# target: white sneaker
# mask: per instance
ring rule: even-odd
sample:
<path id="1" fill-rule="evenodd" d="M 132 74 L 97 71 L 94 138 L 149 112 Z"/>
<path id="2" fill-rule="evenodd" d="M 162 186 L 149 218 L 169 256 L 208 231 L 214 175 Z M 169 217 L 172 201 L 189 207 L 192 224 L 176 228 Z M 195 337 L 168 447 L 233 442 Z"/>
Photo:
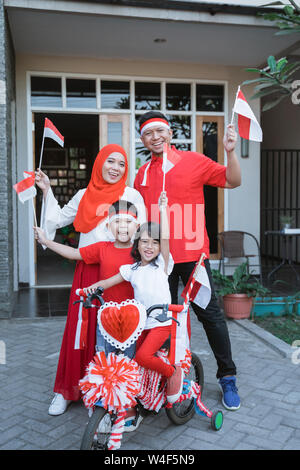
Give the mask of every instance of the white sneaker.
<path id="1" fill-rule="evenodd" d="M 49 415 L 55 416 L 63 414 L 66 410 L 71 401 L 69 400 L 65 400 L 62 394 L 60 394 L 56 393 L 50 405 L 48 412 Z"/>
<path id="2" fill-rule="evenodd" d="M 143 419 L 143 418 L 140 413 L 136 421 L 136 424 L 134 424 L 135 417 L 132 417 L 126 420 L 125 421 L 124 432 L 132 432 L 136 430 L 139 426 Z"/>

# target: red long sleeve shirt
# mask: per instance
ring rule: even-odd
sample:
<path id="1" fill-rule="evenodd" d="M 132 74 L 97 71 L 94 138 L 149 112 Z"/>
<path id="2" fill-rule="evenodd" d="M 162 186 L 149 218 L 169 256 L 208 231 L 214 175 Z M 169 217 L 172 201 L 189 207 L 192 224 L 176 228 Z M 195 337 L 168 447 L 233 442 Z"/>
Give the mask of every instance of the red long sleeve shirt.
<path id="1" fill-rule="evenodd" d="M 209 240 L 206 229 L 204 210 L 205 206 L 203 186 L 208 185 L 218 187 L 224 187 L 226 182 L 226 167 L 199 153 L 187 151 L 178 151 L 172 148 L 181 156 L 181 160 L 170 170 L 166 173 L 165 182 L 165 188 L 168 199 L 168 208 L 170 227 L 170 250 L 176 263 L 195 261 L 199 259 L 201 253 L 205 253 L 209 258 Z M 136 176 L 134 187 L 140 192 L 143 197 L 147 212 L 148 220 L 159 222 L 159 213 L 158 202 L 163 186 L 162 158 L 153 156 L 150 165 L 147 163 L 140 168 Z"/>

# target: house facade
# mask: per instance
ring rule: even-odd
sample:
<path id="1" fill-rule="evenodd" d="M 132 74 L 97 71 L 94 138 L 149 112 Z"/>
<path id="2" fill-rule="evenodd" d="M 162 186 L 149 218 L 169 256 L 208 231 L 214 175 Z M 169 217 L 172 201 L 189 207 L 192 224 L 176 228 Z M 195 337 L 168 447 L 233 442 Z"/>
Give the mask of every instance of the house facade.
<path id="1" fill-rule="evenodd" d="M 54 260 L 52 280 L 42 280 L 42 266 L 53 261 L 35 243 L 33 236 L 34 213 L 31 203 L 20 204 L 11 186 L 23 178 L 23 171 L 37 168 L 40 160 L 44 120 L 47 116 L 65 137 L 64 149 L 46 138 L 42 156 L 42 169 L 49 175 L 54 193 L 61 205 L 65 204 L 76 191 L 87 185 L 95 155 L 104 144 L 115 142 L 124 146 L 130 158 L 129 185 L 133 184 L 136 172 L 148 157 L 140 142 L 137 125 L 140 115 L 151 109 L 160 110 L 169 117 L 174 133 L 173 143 L 177 148 L 198 151 L 226 165 L 226 156 L 222 144 L 224 130 L 231 119 L 231 112 L 238 86 L 253 76 L 245 71 L 246 67 L 260 66 L 270 54 L 283 54 L 293 48 L 296 39 L 289 36 L 276 38 L 272 27 L 257 16 L 264 2 L 210 1 L 118 1 L 0 0 L 1 57 L 0 96 L 1 121 L 0 126 L 0 202 L 1 220 L 0 273 L 2 285 L 0 317 L 10 317 L 14 292 L 21 286 L 34 286 L 70 284 L 70 277 L 57 279 Z M 212 266 L 217 266 L 219 255 L 217 232 L 230 229 L 247 231 L 260 239 L 260 190 L 261 146 L 256 142 L 239 142 L 237 150 L 242 170 L 242 186 L 232 191 L 207 189 L 206 200 L 207 210 L 206 215 L 212 250 Z M 260 120 L 260 101 L 249 102 L 255 114 Z M 41 202 L 40 193 L 34 203 L 39 221 Z M 244 95 L 250 99 L 254 89 L 244 86 Z"/>

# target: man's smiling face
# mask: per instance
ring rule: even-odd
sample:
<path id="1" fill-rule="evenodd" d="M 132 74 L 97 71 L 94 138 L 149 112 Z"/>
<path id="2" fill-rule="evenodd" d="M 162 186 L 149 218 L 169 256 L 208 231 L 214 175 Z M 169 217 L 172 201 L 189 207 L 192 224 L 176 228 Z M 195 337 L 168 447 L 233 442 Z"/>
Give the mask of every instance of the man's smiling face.
<path id="1" fill-rule="evenodd" d="M 145 130 L 141 138 L 143 145 L 156 156 L 162 156 L 163 152 L 163 147 L 164 143 L 167 143 L 169 147 L 172 136 L 172 129 L 166 129 L 165 127 L 158 124 L 158 125 Z"/>

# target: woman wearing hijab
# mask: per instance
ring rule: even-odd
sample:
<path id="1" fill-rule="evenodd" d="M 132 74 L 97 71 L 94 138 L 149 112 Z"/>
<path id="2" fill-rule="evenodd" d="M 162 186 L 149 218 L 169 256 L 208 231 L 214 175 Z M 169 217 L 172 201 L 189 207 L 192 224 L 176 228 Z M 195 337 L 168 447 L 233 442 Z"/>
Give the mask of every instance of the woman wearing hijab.
<path id="1" fill-rule="evenodd" d="M 111 235 L 107 228 L 108 208 L 116 201 L 120 199 L 128 201 L 134 204 L 138 210 L 138 219 L 139 225 L 146 220 L 145 209 L 142 197 L 135 189 L 126 186 L 128 167 L 127 157 L 123 148 L 118 145 L 112 144 L 102 148 L 98 154 L 94 163 L 90 181 L 86 189 L 79 190 L 67 205 L 61 209 L 53 194 L 48 177 L 39 169 L 36 172 L 36 183 L 43 192 L 43 201 L 41 217 L 41 225 L 47 237 L 53 240 L 57 229 L 73 223 L 76 231 L 80 232 L 79 248 L 87 246 L 100 241 L 111 241 Z M 76 401 L 80 399 L 80 392 L 78 386 L 79 380 L 84 376 L 85 370 L 95 353 L 96 326 L 97 309 L 90 309 L 88 319 L 86 334 L 86 343 L 84 349 L 74 349 L 75 341 L 81 331 L 82 325 L 80 321 L 79 309 L 81 304 L 72 304 L 78 297 L 75 293 L 79 287 L 86 287 L 98 281 L 99 264 L 87 264 L 79 260 L 76 265 L 69 303 L 68 314 L 60 354 L 54 389 L 55 395 L 50 406 L 48 413 L 52 415 L 59 415 L 65 412 L 70 401 Z"/>

